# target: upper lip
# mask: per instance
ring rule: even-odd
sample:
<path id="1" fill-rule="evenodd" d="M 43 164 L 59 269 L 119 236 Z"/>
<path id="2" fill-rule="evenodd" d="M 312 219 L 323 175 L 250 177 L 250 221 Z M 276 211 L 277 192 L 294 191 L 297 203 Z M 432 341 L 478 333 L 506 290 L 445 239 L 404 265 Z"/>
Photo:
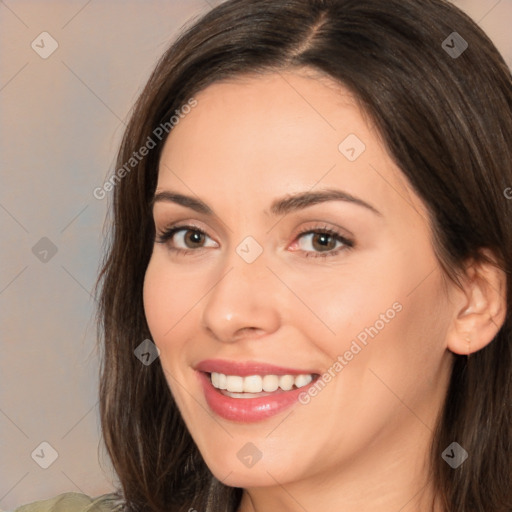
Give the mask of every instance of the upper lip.
<path id="1" fill-rule="evenodd" d="M 194 368 L 198 371 L 209 373 L 215 372 L 227 375 L 247 376 L 254 375 L 290 375 L 313 374 L 318 374 L 319 372 L 308 369 L 294 369 L 261 362 L 251 361 L 234 361 L 218 359 L 207 359 L 198 363 Z"/>

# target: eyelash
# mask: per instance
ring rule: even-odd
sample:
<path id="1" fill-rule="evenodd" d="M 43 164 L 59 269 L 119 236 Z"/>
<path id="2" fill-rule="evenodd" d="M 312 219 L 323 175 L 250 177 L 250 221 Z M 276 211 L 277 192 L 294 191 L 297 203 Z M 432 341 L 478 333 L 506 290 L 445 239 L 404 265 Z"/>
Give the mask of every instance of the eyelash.
<path id="1" fill-rule="evenodd" d="M 300 232 L 296 235 L 296 239 L 308 234 L 325 234 L 334 237 L 336 241 L 342 242 L 344 246 L 337 249 L 325 252 L 316 253 L 313 251 L 304 251 L 305 253 L 304 257 L 324 258 L 338 255 L 341 251 L 352 249 L 355 245 L 353 241 L 345 237 L 338 232 L 325 226 L 321 227 L 310 228 Z M 203 235 L 208 236 L 203 230 L 193 225 L 175 225 L 177 226 L 172 226 L 157 234 L 156 243 L 166 244 L 178 231 L 191 231 L 199 233 Z M 202 248 L 194 249 L 180 249 L 182 248 L 169 247 L 170 250 L 184 256 L 196 253 Z"/>

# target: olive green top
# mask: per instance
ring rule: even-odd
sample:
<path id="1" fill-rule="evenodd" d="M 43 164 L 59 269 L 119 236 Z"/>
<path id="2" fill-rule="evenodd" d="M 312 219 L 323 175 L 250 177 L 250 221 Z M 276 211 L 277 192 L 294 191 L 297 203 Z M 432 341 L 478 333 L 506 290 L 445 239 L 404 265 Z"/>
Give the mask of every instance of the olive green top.
<path id="1" fill-rule="evenodd" d="M 14 512 L 118 512 L 122 510 L 122 502 L 113 494 L 106 494 L 93 498 L 81 493 L 67 492 L 50 499 L 43 500 L 20 506 L 14 509 Z"/>

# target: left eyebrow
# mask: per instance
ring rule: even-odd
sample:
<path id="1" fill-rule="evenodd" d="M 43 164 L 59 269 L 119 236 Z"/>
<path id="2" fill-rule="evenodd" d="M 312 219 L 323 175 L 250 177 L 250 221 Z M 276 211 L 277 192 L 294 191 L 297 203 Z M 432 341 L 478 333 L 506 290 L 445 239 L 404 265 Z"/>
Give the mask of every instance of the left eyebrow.
<path id="1" fill-rule="evenodd" d="M 271 214 L 275 216 L 287 214 L 292 211 L 303 209 L 316 204 L 331 201 L 345 201 L 365 208 L 382 217 L 382 214 L 375 207 L 365 201 L 342 190 L 332 188 L 314 192 L 305 192 L 292 195 L 275 200 L 272 204 L 270 210 Z"/>
<path id="2" fill-rule="evenodd" d="M 351 203 L 365 208 L 371 211 L 377 215 L 382 217 L 382 213 L 369 203 L 344 191 L 337 189 L 325 189 L 325 190 L 314 192 L 309 191 L 279 198 L 273 201 L 270 208 L 270 213 L 274 216 L 284 215 L 290 212 L 303 209 L 321 203 L 331 201 L 342 201 Z M 193 210 L 200 213 L 210 216 L 214 214 L 213 210 L 205 203 L 201 200 L 193 197 L 181 194 L 169 190 L 165 190 L 155 194 L 150 206 L 162 201 L 175 203 Z"/>

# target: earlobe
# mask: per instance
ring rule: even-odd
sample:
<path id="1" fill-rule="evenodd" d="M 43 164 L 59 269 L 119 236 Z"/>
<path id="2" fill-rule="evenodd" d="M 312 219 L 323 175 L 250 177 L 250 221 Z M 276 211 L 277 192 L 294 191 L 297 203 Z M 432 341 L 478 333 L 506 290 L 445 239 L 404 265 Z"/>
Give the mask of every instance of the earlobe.
<path id="1" fill-rule="evenodd" d="M 493 340 L 505 321 L 507 308 L 506 299 L 507 282 L 505 272 L 495 264 L 496 260 L 489 250 L 481 250 L 489 258 L 490 262 L 481 261 L 477 262 L 473 261 L 466 268 L 466 273 L 462 282 L 463 290 L 458 290 L 457 295 L 460 299 L 455 308 L 453 318 L 447 334 L 447 348 L 455 354 L 466 355 L 477 352 L 486 346 Z"/>

